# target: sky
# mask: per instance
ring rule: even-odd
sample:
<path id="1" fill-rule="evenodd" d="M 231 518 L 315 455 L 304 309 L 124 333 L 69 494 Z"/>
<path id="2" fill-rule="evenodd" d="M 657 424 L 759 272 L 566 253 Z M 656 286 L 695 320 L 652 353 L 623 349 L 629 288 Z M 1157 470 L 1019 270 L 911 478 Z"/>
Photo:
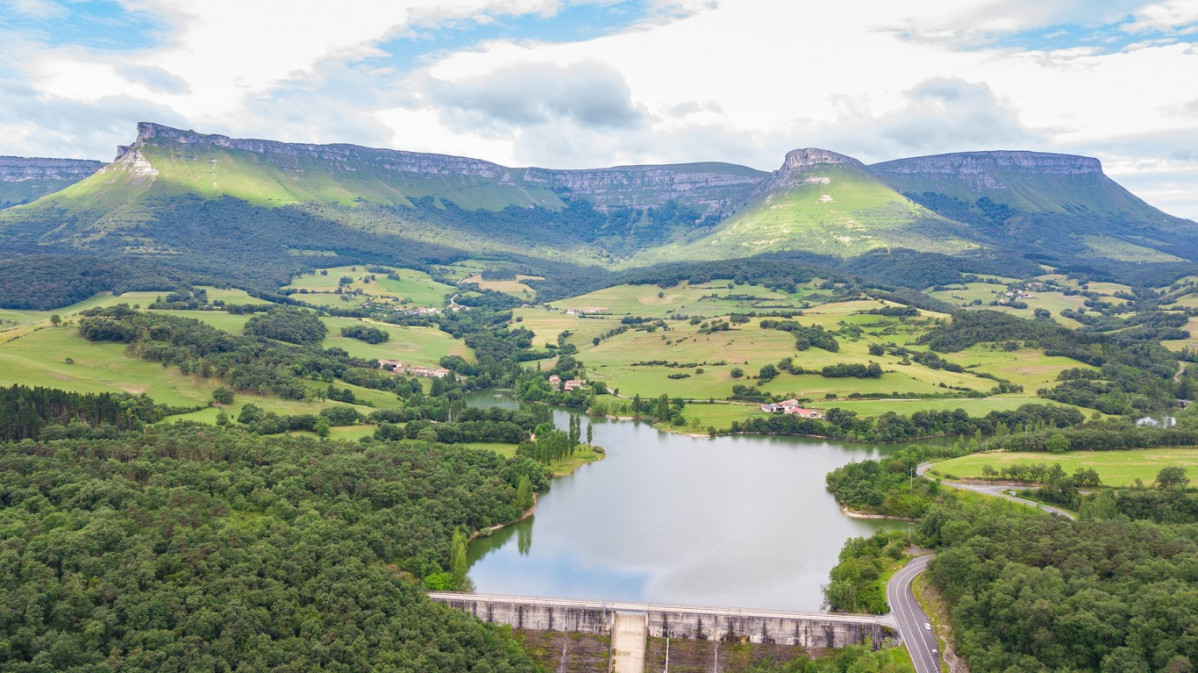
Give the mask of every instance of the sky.
<path id="1" fill-rule="evenodd" d="M 0 0 L 0 155 L 113 159 L 116 146 L 133 142 L 136 121 L 150 121 L 208 133 L 314 143 L 344 143 L 478 157 L 509 166 L 578 167 L 722 160 L 772 171 L 790 148 L 823 147 L 870 162 L 945 152 L 1016 148 L 1099 157 L 1107 174 L 1165 212 L 1198 220 L 1198 0 L 823 0 L 72 0 Z"/>

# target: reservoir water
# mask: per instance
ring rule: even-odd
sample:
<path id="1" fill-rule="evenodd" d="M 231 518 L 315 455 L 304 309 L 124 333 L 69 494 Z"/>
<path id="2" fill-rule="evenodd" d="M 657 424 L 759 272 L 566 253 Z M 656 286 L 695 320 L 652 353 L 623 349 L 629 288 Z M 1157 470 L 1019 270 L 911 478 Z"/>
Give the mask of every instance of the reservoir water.
<path id="1" fill-rule="evenodd" d="M 882 456 L 896 448 L 845 444 L 816 439 L 785 437 L 692 437 L 661 432 L 644 423 L 585 418 L 594 425 L 594 443 L 608 451 L 605 460 L 584 466 L 571 476 L 554 479 L 548 493 L 542 495 L 534 517 L 471 543 L 469 573 L 477 592 L 670 604 L 815 611 L 822 607 L 822 588 L 845 540 L 900 523 L 846 517 L 825 487 L 825 474 L 841 464 Z M 516 406 L 512 399 L 481 392 L 470 399 L 471 406 Z M 567 427 L 567 411 L 555 410 L 557 426 Z"/>

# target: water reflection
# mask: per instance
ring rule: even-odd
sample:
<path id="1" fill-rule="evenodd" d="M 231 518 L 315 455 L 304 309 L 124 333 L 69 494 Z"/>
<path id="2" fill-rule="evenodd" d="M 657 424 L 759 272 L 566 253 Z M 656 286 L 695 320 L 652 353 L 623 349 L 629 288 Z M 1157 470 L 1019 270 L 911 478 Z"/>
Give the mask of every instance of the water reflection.
<path id="1" fill-rule="evenodd" d="M 695 438 L 659 432 L 647 424 L 592 419 L 596 443 L 607 449 L 607 459 L 553 482 L 550 492 L 542 496 L 535 516 L 471 543 L 470 576 L 479 592 L 802 610 L 818 610 L 823 602 L 821 589 L 845 539 L 894 524 L 875 520 L 852 519 L 842 514 L 834 498 L 825 490 L 824 475 L 838 465 L 882 455 L 893 448 L 846 445 L 805 438 L 759 437 Z M 475 406 L 514 405 L 513 401 L 484 394 L 471 399 Z M 559 427 L 566 427 L 567 413 L 554 412 Z"/>

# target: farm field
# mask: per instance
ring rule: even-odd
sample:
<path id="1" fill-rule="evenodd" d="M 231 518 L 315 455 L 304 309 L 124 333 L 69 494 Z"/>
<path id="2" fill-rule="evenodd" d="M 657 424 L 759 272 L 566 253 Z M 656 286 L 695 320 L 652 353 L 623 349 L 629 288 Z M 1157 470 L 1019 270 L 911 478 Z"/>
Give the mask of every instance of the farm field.
<path id="1" fill-rule="evenodd" d="M 473 352 L 464 343 L 433 327 L 408 327 L 370 321 L 365 321 L 354 318 L 322 317 L 329 330 L 328 335 L 322 344 L 324 348 L 341 348 L 354 357 L 370 359 L 391 359 L 414 365 L 436 367 L 443 356 L 457 355 L 470 362 L 475 362 Z M 383 330 L 390 335 L 390 340 L 379 344 L 370 344 L 357 339 L 341 336 L 341 328 L 363 324 Z"/>
<path id="2" fill-rule="evenodd" d="M 1034 395 L 1038 388 L 1056 386 L 1056 377 L 1063 370 L 1075 368 L 1094 370 L 1093 366 L 1062 356 L 1046 356 L 1042 350 L 1023 348 L 1013 351 L 1006 351 L 994 344 L 980 344 L 958 352 L 941 354 L 944 359 L 961 365 L 972 371 L 988 373 L 1023 386 L 1026 395 Z"/>
<path id="3" fill-rule="evenodd" d="M 803 368 L 818 369 L 830 364 L 878 362 L 886 372 L 880 379 L 827 378 L 813 374 L 794 375 L 784 372 L 760 387 L 764 391 L 788 396 L 822 398 L 831 393 L 843 398 L 853 392 L 872 394 L 913 393 L 924 394 L 945 392 L 947 386 L 959 386 L 970 390 L 989 391 L 995 382 L 971 375 L 935 370 L 913 363 L 905 365 L 894 355 L 870 356 L 867 349 L 872 342 L 908 341 L 912 331 L 921 329 L 881 315 L 852 315 L 845 305 L 828 305 L 830 312 L 820 314 L 813 311 L 795 319 L 802 324 L 821 324 L 835 330 L 847 325 L 872 325 L 853 338 L 838 338 L 841 348 L 835 354 L 815 347 L 801 352 L 794 349 L 794 336 L 785 331 L 760 328 L 760 319 L 753 319 L 730 330 L 701 334 L 700 325 L 672 321 L 669 331 L 627 331 L 591 347 L 580 345 L 580 358 L 588 365 L 588 375 L 629 396 L 654 397 L 663 393 L 690 399 L 725 398 L 734 384 L 756 385 L 755 377 L 765 364 L 776 364 L 787 356 Z M 679 366 L 634 364 L 649 359 Z M 732 376 L 732 369 L 742 369 L 742 378 Z M 853 302 L 867 307 L 871 302 Z"/>
<path id="4" fill-rule="evenodd" d="M 1021 395 L 1015 396 L 1001 395 L 982 398 L 954 398 L 854 400 L 850 399 L 814 400 L 806 405 L 812 408 L 827 409 L 838 407 L 842 409 L 855 411 L 862 417 L 879 415 L 891 411 L 901 415 L 909 415 L 918 411 L 934 410 L 939 411 L 965 410 L 970 416 L 981 417 L 992 411 L 1009 411 L 1014 410 L 1025 404 L 1047 404 L 1055 406 L 1072 406 L 1043 400 L 1032 395 Z M 1075 407 L 1087 415 L 1091 410 Z"/>
<path id="5" fill-rule="evenodd" d="M 563 331 L 569 331 L 573 334 L 567 339 L 567 343 L 572 343 L 580 349 L 591 347 L 594 338 L 620 325 L 619 318 L 607 315 L 594 316 L 590 315 L 569 314 L 561 310 L 538 306 L 526 308 L 518 308 L 513 310 L 514 321 L 510 328 L 524 328 L 534 332 L 533 346 L 542 347 L 548 344 L 556 344 L 558 335 Z"/>
<path id="6" fill-rule="evenodd" d="M 1161 341 L 1162 345 L 1173 351 L 1179 351 L 1187 347 L 1193 349 L 1198 347 L 1198 317 L 1190 316 L 1186 325 L 1181 328 L 1190 332 L 1190 337 L 1186 339 Z"/>
<path id="7" fill-rule="evenodd" d="M 664 289 L 656 285 L 620 285 L 552 303 L 550 307 L 566 310 L 603 312 L 621 316 L 627 315 L 662 318 L 672 314 L 696 315 L 706 317 L 725 316 L 733 312 L 744 312 L 777 309 L 798 309 L 810 306 L 812 302 L 804 300 L 814 291 L 807 287 L 800 287 L 794 295 L 758 286 L 736 285 L 730 281 L 714 281 L 695 285 L 683 283 Z"/>
<path id="8" fill-rule="evenodd" d="M 28 332 L 29 328 L 49 324 L 52 315 L 58 315 L 67 322 L 80 312 L 84 310 L 102 306 L 111 306 L 123 303 L 131 305 L 146 306 L 165 293 L 157 292 L 130 292 L 120 295 L 113 295 L 109 293 L 100 293 L 78 303 L 57 309 L 45 311 L 9 309 L 0 309 L 0 341 Z"/>
<path id="9" fill-rule="evenodd" d="M 412 306 L 440 307 L 445 305 L 447 297 L 455 292 L 456 288 L 433 280 L 427 273 L 410 269 L 393 269 L 400 279 L 392 280 L 384 273 L 373 273 L 366 270 L 364 266 L 344 266 L 323 269 L 296 277 L 283 289 L 305 290 L 308 294 L 296 294 L 297 299 L 315 304 L 332 306 L 359 305 L 365 300 L 359 296 L 346 303 L 336 291 L 340 288 L 345 292 L 360 290 L 363 294 L 382 299 L 389 299 Z M 341 286 L 339 280 L 344 277 L 353 279 L 349 285 Z M 367 281 L 369 276 L 374 276 L 374 280 Z"/>
<path id="10" fill-rule="evenodd" d="M 1017 308 L 1006 305 L 990 306 L 990 302 L 1006 297 L 1007 286 L 984 283 L 965 283 L 951 286 L 951 289 L 926 292 L 930 296 L 955 306 L 977 309 L 995 310 L 1032 320 L 1036 308 L 1048 310 L 1053 320 L 1066 327 L 1073 329 L 1082 326 L 1077 321 L 1060 315 L 1061 311 L 1067 309 L 1076 310 L 1084 308 L 1085 297 L 1079 294 L 1067 296 L 1061 292 L 1049 291 L 1033 291 L 1029 297 L 1017 299 L 1027 304 L 1027 308 Z M 1124 300 L 1111 297 L 1112 303 L 1120 303 Z M 974 301 L 982 302 L 975 306 Z"/>
<path id="11" fill-rule="evenodd" d="M 176 368 L 164 368 L 160 364 L 126 357 L 124 344 L 113 343 L 91 343 L 80 337 L 73 327 L 45 327 L 0 345 L 0 385 L 46 386 L 87 393 L 111 392 L 146 393 L 159 403 L 175 406 L 206 405 L 220 382 L 216 379 L 208 379 L 182 374 Z"/>
<path id="12" fill-rule="evenodd" d="M 944 476 L 952 475 L 957 478 L 982 478 L 982 469 L 986 464 L 997 470 L 1009 465 L 1060 464 L 1067 474 L 1073 474 L 1078 468 L 1087 467 L 1095 469 L 1099 474 L 1102 484 L 1106 486 L 1130 487 L 1137 478 L 1145 485 L 1151 485 L 1161 468 L 1171 466 L 1185 467 L 1191 478 L 1198 475 L 1198 448 L 1165 448 L 1124 451 L 1069 452 L 1064 454 L 992 452 L 969 455 L 934 464 L 933 470 Z"/>
<path id="13" fill-rule="evenodd" d="M 485 280 L 480 272 L 459 281 L 459 285 L 475 284 L 484 289 L 507 294 L 530 301 L 535 300 L 537 292 L 523 281 L 531 280 L 543 280 L 543 276 L 534 276 L 517 274 L 514 279 L 502 280 Z"/>

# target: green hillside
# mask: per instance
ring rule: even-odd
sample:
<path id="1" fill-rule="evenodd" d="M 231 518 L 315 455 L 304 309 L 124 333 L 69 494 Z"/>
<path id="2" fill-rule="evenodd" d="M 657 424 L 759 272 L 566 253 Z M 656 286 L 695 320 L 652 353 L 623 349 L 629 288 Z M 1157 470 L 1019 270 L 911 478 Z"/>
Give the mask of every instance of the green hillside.
<path id="1" fill-rule="evenodd" d="M 1014 242 L 1050 248 L 1056 254 L 1090 255 L 1125 262 L 1174 262 L 1193 258 L 1198 250 L 1195 223 L 1166 214 L 1146 203 L 1106 176 L 1096 158 L 1033 152 L 1002 151 L 947 154 L 890 161 L 868 166 L 870 172 L 898 191 L 947 218 L 973 225 L 980 233 L 996 240 L 1011 238 Z"/>
<path id="2" fill-rule="evenodd" d="M 965 227 L 939 216 L 900 194 L 853 162 L 810 164 L 783 172 L 757 193 L 749 204 L 718 225 L 713 231 L 693 240 L 646 252 L 640 260 L 697 259 L 715 259 L 723 257 L 744 257 L 771 251 L 800 250 L 838 258 L 854 257 L 875 249 L 908 248 L 952 254 L 975 248 L 976 244 L 968 241 Z"/>
<path id="3" fill-rule="evenodd" d="M 554 298 L 591 289 L 613 273 L 647 266 L 785 254 L 824 268 L 918 289 L 961 281 L 961 273 L 1037 274 L 1040 261 L 1068 273 L 1074 268 L 1122 282 L 1158 274 L 1180 276 L 1173 267 L 1198 258 L 1198 225 L 1154 210 L 1104 175 L 1096 159 L 1026 152 L 986 152 L 907 159 L 867 167 L 850 157 L 819 149 L 793 150 L 774 174 L 720 162 L 564 170 L 506 167 L 478 159 L 341 145 L 298 144 L 229 138 L 141 123 L 136 140 L 100 171 L 37 201 L 0 210 L 0 245 L 10 277 L 36 279 L 38 302 L 19 302 L 20 284 L 0 282 L 0 306 L 48 308 L 65 305 L 100 291 L 170 290 L 185 282 L 274 289 L 315 266 L 379 264 L 421 269 L 473 260 L 539 279 L 527 287 L 530 298 L 552 288 Z M 63 274 L 64 259 L 83 254 L 95 259 Z"/>
<path id="4" fill-rule="evenodd" d="M 60 190 L 100 169 L 104 165 L 98 161 L 83 160 L 0 156 L 0 209 L 29 202 Z"/>

